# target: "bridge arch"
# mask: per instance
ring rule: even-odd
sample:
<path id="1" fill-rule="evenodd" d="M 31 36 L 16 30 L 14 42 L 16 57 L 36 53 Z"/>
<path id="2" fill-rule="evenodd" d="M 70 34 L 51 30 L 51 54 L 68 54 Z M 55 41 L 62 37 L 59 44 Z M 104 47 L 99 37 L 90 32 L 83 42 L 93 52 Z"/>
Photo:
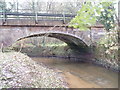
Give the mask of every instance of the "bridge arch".
<path id="1" fill-rule="evenodd" d="M 82 52 L 88 52 L 89 48 L 89 47 L 86 43 L 85 41 L 84 41 L 80 38 L 74 35 L 70 34 L 67 33 L 67 34 L 60 32 L 43 32 L 41 33 L 33 34 L 22 37 L 23 38 L 18 38 L 15 42 L 26 38 L 35 37 L 45 36 L 55 38 L 60 40 L 64 42 L 72 49 Z"/>

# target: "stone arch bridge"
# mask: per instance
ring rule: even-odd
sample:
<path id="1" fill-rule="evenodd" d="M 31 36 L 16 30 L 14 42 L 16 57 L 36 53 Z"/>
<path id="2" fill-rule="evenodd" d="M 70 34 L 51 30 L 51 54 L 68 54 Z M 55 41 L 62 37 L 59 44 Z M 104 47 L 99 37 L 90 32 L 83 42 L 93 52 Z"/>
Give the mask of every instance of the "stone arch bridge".
<path id="1" fill-rule="evenodd" d="M 46 36 L 56 38 L 61 40 L 68 44 L 72 49 L 77 49 L 78 51 L 78 48 L 82 50 L 82 51 L 86 51 L 92 43 L 94 43 L 100 39 L 100 37 L 102 37 L 104 32 L 103 28 L 100 26 L 96 26 L 92 27 L 91 32 L 91 33 L 90 35 L 90 31 L 81 31 L 77 29 L 71 28 L 65 25 L 21 25 L 23 24 L 17 25 L 11 25 L 7 24 L 5 25 L 1 25 L 0 28 L 0 47 L 5 47 L 10 46 L 17 41 L 25 38 L 41 36 L 45 35 Z"/>
<path id="2" fill-rule="evenodd" d="M 100 37 L 102 37 L 104 33 L 103 27 L 101 26 L 95 26 L 91 27 L 91 31 L 80 31 L 80 30 L 68 27 L 67 25 L 74 16 L 75 18 L 75 15 L 71 14 L 65 14 L 41 13 L 26 13 L 16 12 L 18 13 L 12 12 L 1 12 L 0 15 L 2 16 L 0 19 L 0 47 L 6 47 L 11 45 L 17 41 L 18 40 L 22 40 L 20 39 L 26 38 L 38 36 L 42 36 L 44 35 L 50 37 L 56 38 L 61 40 L 68 44 L 72 49 L 81 49 L 82 51 L 86 51 L 92 43 L 94 43 L 100 39 Z M 45 18 L 46 17 L 48 18 Z"/>

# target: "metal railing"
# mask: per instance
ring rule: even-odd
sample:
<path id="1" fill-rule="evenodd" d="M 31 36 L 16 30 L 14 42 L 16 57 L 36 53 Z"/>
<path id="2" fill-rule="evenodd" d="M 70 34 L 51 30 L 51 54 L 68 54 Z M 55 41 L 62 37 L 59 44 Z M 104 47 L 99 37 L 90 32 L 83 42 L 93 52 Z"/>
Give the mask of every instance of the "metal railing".
<path id="1" fill-rule="evenodd" d="M 59 13 L 50 13 L 38 12 L 32 13 L 34 12 L 9 12 L 3 11 L 1 12 L 0 13 L 1 18 L 0 16 L 0 18 L 3 22 L 4 23 L 9 19 L 18 19 L 16 20 L 21 19 L 30 19 L 35 20 L 35 22 L 43 20 L 45 21 L 46 19 L 46 21 L 53 20 L 53 21 L 56 20 L 57 21 L 58 20 L 62 20 L 65 24 L 66 21 L 70 21 L 74 16 L 75 18 L 75 14 L 71 14 Z"/>
<path id="2" fill-rule="evenodd" d="M 70 21 L 74 16 L 75 18 L 76 13 L 72 13 L 69 11 L 70 12 L 63 10 L 62 11 L 60 7 L 60 10 L 57 10 L 55 6 L 54 9 L 50 8 L 47 9 L 46 7 L 49 7 L 45 5 L 47 4 L 48 5 L 47 3 L 41 2 L 31 2 L 31 5 L 27 5 L 30 7 L 24 7 L 24 4 L 21 8 L 21 4 L 18 1 L 14 2 L 5 2 L 5 0 L 4 1 L 0 1 L 0 21 L 3 21 L 4 24 L 7 20 L 12 19 L 16 20 L 21 19 L 30 19 L 35 21 L 35 22 L 43 20 L 45 21 L 49 20 L 51 21 L 58 20 L 62 21 L 61 20 L 65 23 L 66 21 Z M 53 2 L 55 3 L 51 5 L 53 5 L 54 6 L 59 4 L 57 3 Z M 60 4 L 58 5 L 60 6 L 65 4 Z M 42 5 L 42 7 L 38 7 L 40 6 Z M 44 8 L 43 6 L 44 4 Z M 11 7 L 13 8 L 10 8 Z"/>

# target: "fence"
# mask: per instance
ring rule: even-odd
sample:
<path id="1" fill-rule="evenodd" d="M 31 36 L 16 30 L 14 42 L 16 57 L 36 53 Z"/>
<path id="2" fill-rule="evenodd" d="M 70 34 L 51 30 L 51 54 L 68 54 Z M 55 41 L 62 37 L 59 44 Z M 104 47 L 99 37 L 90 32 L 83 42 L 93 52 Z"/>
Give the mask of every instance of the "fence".
<path id="1" fill-rule="evenodd" d="M 15 5 L 16 8 L 12 9 L 5 8 L 8 7 L 5 5 L 8 5 L 4 2 L 1 3 L 0 12 L 0 19 L 1 19 L 3 23 L 7 21 L 9 19 L 15 19 L 13 20 L 17 19 L 15 20 L 20 19 L 31 19 L 35 21 L 35 22 L 43 20 L 45 21 L 48 20 L 46 21 L 50 20 L 49 21 L 57 20 L 57 21 L 59 20 L 64 22 L 64 24 L 67 20 L 67 22 L 71 20 L 76 14 L 71 13 L 67 12 L 62 12 L 51 10 L 42 11 L 44 10 L 38 10 L 34 7 L 38 7 L 34 5 L 36 4 L 34 2 L 33 5 L 31 9 L 27 9 L 19 8 L 19 7 L 18 3 L 15 3 L 16 7 Z"/>

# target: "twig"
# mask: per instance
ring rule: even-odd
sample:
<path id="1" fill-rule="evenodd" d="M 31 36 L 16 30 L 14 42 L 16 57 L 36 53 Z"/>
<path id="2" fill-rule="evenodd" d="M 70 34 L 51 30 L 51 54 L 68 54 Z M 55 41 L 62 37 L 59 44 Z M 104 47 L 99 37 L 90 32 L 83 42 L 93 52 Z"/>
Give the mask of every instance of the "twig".
<path id="1" fill-rule="evenodd" d="M 21 52 L 23 45 L 22 43 L 20 49 L 18 52 Z"/>

